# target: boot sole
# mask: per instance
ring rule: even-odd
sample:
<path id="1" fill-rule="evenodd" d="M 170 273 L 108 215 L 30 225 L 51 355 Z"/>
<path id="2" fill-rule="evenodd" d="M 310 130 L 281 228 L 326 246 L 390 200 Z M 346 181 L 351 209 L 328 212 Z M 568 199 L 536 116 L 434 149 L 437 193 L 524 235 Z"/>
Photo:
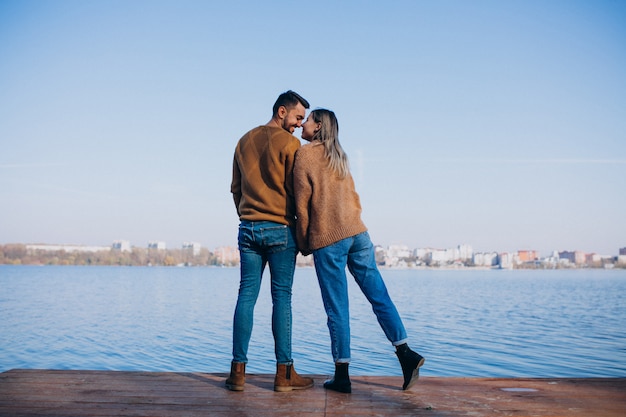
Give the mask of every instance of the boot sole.
<path id="1" fill-rule="evenodd" d="M 238 385 L 226 384 L 226 388 L 232 391 L 242 391 L 244 390 L 244 386 L 242 385 Z"/>
<path id="2" fill-rule="evenodd" d="M 314 383 L 309 384 L 311 385 L 303 386 L 275 386 L 274 389 L 277 392 L 289 392 L 293 390 L 302 390 L 307 389 L 313 387 Z"/>
<path id="3" fill-rule="evenodd" d="M 331 390 L 336 392 L 349 394 L 352 392 L 351 387 L 351 385 L 344 386 L 340 386 L 324 385 L 324 388 L 328 390 Z"/>

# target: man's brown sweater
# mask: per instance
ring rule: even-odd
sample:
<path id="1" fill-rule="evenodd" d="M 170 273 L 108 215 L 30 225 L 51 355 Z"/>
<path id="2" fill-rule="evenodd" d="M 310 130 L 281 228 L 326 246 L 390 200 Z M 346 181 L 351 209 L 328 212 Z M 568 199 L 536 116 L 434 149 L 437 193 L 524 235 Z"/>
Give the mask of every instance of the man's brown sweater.
<path id="1" fill-rule="evenodd" d="M 296 233 L 299 249 L 306 254 L 368 230 L 361 219 L 361 207 L 359 198 L 351 174 L 342 179 L 329 168 L 322 142 L 315 141 L 300 148 L 296 154 L 296 160 L 294 168 L 294 183 L 297 218 Z"/>
<path id="2" fill-rule="evenodd" d="M 273 127 L 264 125 L 253 129 L 244 135 L 237 144 L 234 156 L 231 190 L 240 220 L 255 221 L 270 221 L 291 226 L 295 226 L 295 211 L 293 187 L 293 167 L 295 153 L 300 146 L 300 141 L 287 131 L 279 127 Z"/>

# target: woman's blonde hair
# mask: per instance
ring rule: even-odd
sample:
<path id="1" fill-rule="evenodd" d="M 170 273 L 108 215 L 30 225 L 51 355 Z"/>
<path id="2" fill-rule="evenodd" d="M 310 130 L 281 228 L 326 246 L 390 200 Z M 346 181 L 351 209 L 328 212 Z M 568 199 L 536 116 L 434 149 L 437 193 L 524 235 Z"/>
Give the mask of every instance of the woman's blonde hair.
<path id="1" fill-rule="evenodd" d="M 340 178 L 346 177 L 349 173 L 349 167 L 348 158 L 339 141 L 338 134 L 338 122 L 334 112 L 326 109 L 315 109 L 310 113 L 316 123 L 320 123 L 320 129 L 316 132 L 311 140 L 317 140 L 323 143 L 325 150 L 325 156 L 327 157 L 329 166 Z"/>

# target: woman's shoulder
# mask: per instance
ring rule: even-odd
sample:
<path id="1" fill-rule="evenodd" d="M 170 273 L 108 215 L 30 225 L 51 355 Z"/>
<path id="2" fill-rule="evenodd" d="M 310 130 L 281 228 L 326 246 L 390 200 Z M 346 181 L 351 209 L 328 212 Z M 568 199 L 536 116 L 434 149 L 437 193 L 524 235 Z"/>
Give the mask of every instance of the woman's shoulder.
<path id="1" fill-rule="evenodd" d="M 320 142 L 311 142 L 313 143 L 308 143 L 302 146 L 297 150 L 295 158 L 296 158 L 296 164 L 309 166 L 317 164 L 323 159 L 324 153 L 324 148 Z"/>
<path id="2" fill-rule="evenodd" d="M 322 153 L 323 151 L 323 147 L 321 142 L 317 141 L 313 142 L 311 142 L 304 145 L 299 148 L 298 153 L 303 154 L 311 155 L 321 151 Z"/>

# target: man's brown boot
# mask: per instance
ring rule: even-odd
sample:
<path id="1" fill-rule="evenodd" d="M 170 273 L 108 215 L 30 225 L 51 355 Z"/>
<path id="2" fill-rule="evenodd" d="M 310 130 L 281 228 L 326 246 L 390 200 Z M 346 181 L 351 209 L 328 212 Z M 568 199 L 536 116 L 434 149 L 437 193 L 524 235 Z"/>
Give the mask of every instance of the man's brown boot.
<path id="1" fill-rule="evenodd" d="M 231 367 L 230 376 L 226 380 L 225 384 L 228 389 L 232 391 L 243 391 L 245 382 L 245 368 L 246 364 L 241 362 L 232 362 Z"/>
<path id="2" fill-rule="evenodd" d="M 279 392 L 289 392 L 287 391 L 306 389 L 312 387 L 314 383 L 313 378 L 302 377 L 297 374 L 293 365 L 278 364 L 276 373 L 274 389 Z"/>

